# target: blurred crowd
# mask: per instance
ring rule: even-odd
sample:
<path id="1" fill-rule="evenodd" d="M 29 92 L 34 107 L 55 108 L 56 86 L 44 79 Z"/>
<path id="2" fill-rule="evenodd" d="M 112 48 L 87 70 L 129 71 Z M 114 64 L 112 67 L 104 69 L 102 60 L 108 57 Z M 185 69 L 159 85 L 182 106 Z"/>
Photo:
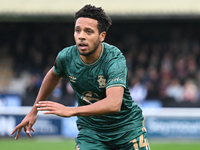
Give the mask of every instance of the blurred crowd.
<path id="1" fill-rule="evenodd" d="M 131 96 L 139 105 L 143 105 L 147 102 L 160 102 L 162 107 L 200 107 L 200 33 L 199 22 L 195 20 L 188 21 L 186 20 L 164 20 L 134 20 L 114 21 L 107 34 L 105 42 L 118 47 L 124 54 L 126 58 L 129 71 L 128 78 Z M 59 51 L 68 46 L 75 44 L 73 36 L 74 24 L 73 22 L 69 23 L 32 23 L 34 22 L 26 23 L 0 23 L 0 49 L 7 49 L 14 59 L 14 64 L 13 69 L 15 78 L 20 78 L 22 71 L 28 71 L 31 76 L 24 93 L 23 98 L 23 106 L 32 105 L 34 101 L 44 76 L 53 65 L 56 57 Z M 72 106 L 76 105 L 76 97 L 67 79 L 63 79 L 62 81 L 54 91 L 49 99 L 63 103 L 65 105 Z"/>

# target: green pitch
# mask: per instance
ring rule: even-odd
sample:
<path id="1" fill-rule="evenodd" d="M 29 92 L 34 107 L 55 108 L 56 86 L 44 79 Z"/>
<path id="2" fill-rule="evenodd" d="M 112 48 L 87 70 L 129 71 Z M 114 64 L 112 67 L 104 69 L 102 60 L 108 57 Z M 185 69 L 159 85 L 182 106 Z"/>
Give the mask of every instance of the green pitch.
<path id="1" fill-rule="evenodd" d="M 53 138 L 55 139 L 41 138 L 42 139 L 34 138 L 30 139 L 26 138 L 27 139 L 21 138 L 17 139 L 19 140 L 11 139 L 10 138 L 8 139 L 0 138 L 0 150 L 74 150 L 75 143 L 74 140 L 69 139 Z M 191 141 L 187 142 L 181 141 L 158 141 L 152 140 L 154 141 L 149 140 L 151 150 L 192 150 L 199 149 L 200 145 L 200 142 L 198 141 Z"/>

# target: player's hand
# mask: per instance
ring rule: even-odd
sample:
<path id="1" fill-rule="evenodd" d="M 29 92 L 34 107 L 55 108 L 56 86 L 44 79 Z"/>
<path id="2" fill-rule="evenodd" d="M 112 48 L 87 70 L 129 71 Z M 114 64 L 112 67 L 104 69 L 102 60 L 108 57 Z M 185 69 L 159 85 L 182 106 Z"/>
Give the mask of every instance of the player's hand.
<path id="1" fill-rule="evenodd" d="M 31 139 L 31 131 L 35 132 L 35 131 L 32 127 L 36 121 L 37 117 L 36 115 L 32 116 L 29 114 L 22 120 L 23 121 L 19 124 L 18 124 L 12 132 L 11 135 L 12 135 L 16 132 L 17 132 L 16 135 L 15 139 L 17 140 L 19 137 L 20 133 L 23 127 L 24 130 Z"/>
<path id="2" fill-rule="evenodd" d="M 70 117 L 72 116 L 70 112 L 71 112 L 70 109 L 71 111 L 70 107 L 67 107 L 61 104 L 55 102 L 49 101 L 40 101 L 40 102 L 36 104 L 37 110 L 40 111 L 46 111 L 42 113 L 45 114 L 54 114 L 58 116 L 65 117 Z"/>

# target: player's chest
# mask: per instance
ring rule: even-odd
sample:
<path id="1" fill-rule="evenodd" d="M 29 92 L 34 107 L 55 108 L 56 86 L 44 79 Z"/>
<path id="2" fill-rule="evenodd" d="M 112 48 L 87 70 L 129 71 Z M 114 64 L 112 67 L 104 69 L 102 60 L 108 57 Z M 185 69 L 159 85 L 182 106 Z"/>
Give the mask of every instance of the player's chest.
<path id="1" fill-rule="evenodd" d="M 74 87 L 75 88 L 91 90 L 91 89 L 94 90 L 96 89 L 97 90 L 105 89 L 107 82 L 107 78 L 104 69 L 99 66 L 94 66 L 96 67 L 84 67 L 76 69 L 75 68 L 71 69 L 68 72 L 68 76 L 70 81 Z"/>

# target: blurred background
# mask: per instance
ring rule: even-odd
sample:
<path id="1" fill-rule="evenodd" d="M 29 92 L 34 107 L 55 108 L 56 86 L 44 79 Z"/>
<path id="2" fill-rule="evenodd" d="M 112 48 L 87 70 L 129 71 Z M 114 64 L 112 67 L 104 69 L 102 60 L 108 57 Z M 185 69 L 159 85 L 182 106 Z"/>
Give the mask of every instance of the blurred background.
<path id="1" fill-rule="evenodd" d="M 100 1 L 95 0 L 91 1 L 45 0 L 8 0 L 6 1 L 0 0 L 0 136 L 5 137 L 9 137 L 11 132 L 29 111 L 35 100 L 43 78 L 47 72 L 53 65 L 58 52 L 64 48 L 76 44 L 73 37 L 74 27 L 74 13 L 86 4 L 90 4 L 102 7 L 113 20 L 113 24 L 107 33 L 105 42 L 116 46 L 122 51 L 126 58 L 129 71 L 129 76 L 128 81 L 132 98 L 136 102 L 143 108 L 147 130 L 150 138 L 157 138 L 186 139 L 184 138 L 196 139 L 200 139 L 200 59 L 200 15 L 200 0 L 142 0 L 138 1 L 134 0 L 112 0 L 108 1 L 104 0 Z M 45 116 L 39 113 L 38 121 L 35 125 L 36 131 L 35 136 L 47 135 L 52 136 L 75 137 L 77 133 L 75 122 L 76 118 L 61 118 L 54 116 Z M 76 97 L 67 79 L 63 79 L 48 100 L 56 101 L 67 106 L 76 106 Z"/>

